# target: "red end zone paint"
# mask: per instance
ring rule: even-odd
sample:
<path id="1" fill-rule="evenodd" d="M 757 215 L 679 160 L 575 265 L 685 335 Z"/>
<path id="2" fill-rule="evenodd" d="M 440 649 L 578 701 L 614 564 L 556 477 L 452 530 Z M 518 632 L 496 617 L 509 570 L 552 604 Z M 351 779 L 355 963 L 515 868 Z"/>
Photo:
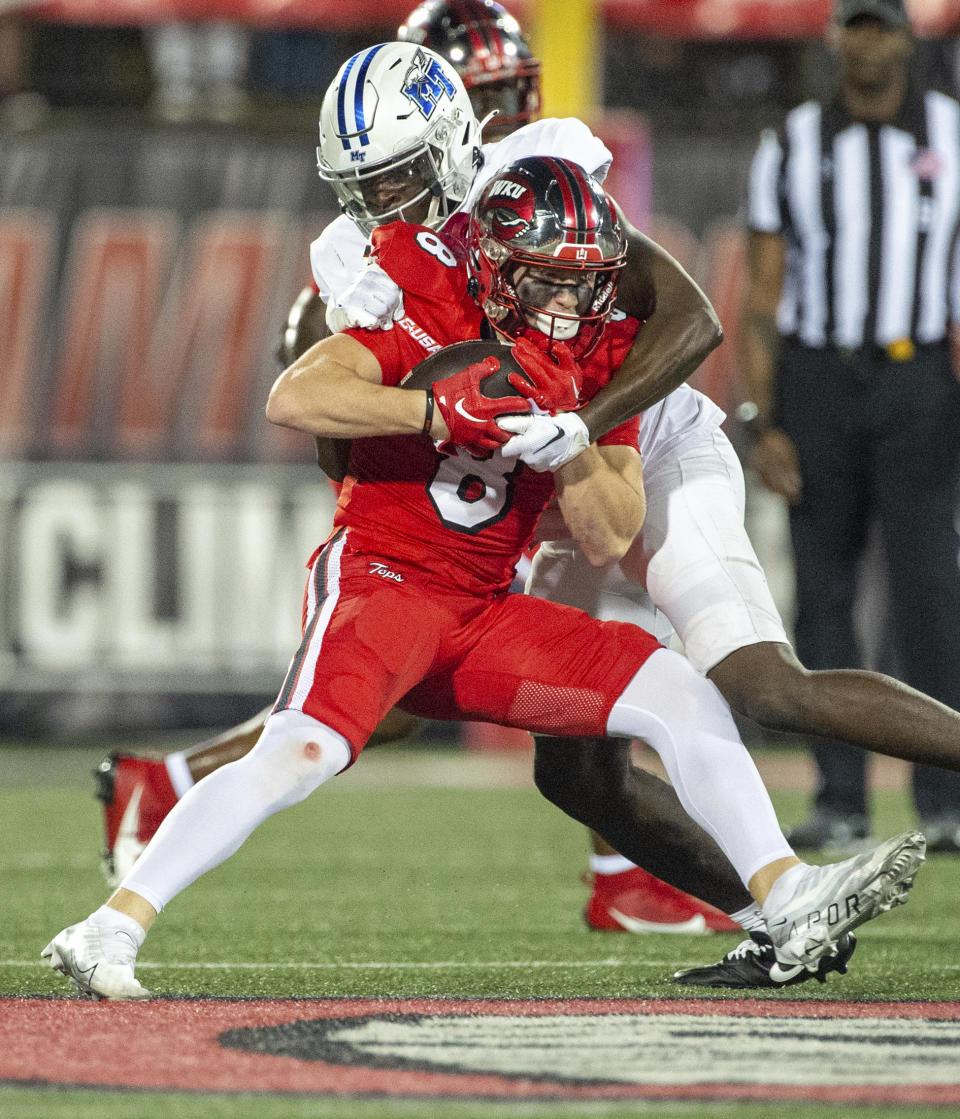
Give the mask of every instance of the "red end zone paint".
<path id="1" fill-rule="evenodd" d="M 106 1003 L 45 999 L 0 999 L 0 1082 L 190 1091 L 551 1099 L 797 1099 L 855 1103 L 960 1104 L 960 1071 L 930 1072 L 929 1058 L 957 1052 L 948 1042 L 960 1028 L 960 1003 L 878 1003 L 669 1000 L 483 1001 L 375 1000 L 152 1001 L 147 1003 Z M 830 1082 L 832 1077 L 798 1074 L 787 1053 L 782 1069 L 773 1070 L 786 1082 L 751 1082 L 738 1058 L 739 1079 L 728 1062 L 710 1065 L 705 1037 L 713 1033 L 730 1052 L 723 1032 L 740 1028 L 757 1035 L 776 1029 L 788 1048 L 814 1019 L 817 1035 L 844 1030 L 844 1050 L 849 1049 L 858 1023 L 865 1026 L 862 1052 L 893 1045 L 904 1055 L 894 1083 Z M 666 1060 L 640 1082 L 593 1071 L 589 1061 L 572 1074 L 561 1056 L 559 1072 L 539 1067 L 536 1060 L 566 1041 L 572 1054 L 590 1036 L 596 1044 L 607 1028 L 618 1030 L 620 1070 L 660 1035 L 674 1055 L 693 1045 L 698 1072 L 684 1081 L 681 1058 Z M 850 1052 L 840 1072 L 848 1080 L 861 1065 Z M 411 1038 L 423 1042 L 424 1057 L 410 1059 Z M 691 1040 L 678 1039 L 678 1023 L 694 1032 Z M 531 1053 L 527 1066 L 514 1059 L 527 1046 Z M 526 1038 L 546 1026 L 549 1040 Z M 912 1068 L 909 1058 L 919 1053 L 922 1059 Z M 375 1034 L 365 1048 L 364 1033 Z"/>

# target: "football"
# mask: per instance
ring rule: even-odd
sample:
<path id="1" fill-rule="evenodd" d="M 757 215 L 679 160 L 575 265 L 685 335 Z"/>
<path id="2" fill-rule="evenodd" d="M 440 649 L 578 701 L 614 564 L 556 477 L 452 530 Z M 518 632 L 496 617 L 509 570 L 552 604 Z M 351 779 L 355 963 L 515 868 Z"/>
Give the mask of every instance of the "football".
<path id="1" fill-rule="evenodd" d="M 500 369 L 479 381 L 480 390 L 485 397 L 493 399 L 520 395 L 507 379 L 510 373 L 518 373 L 529 381 L 526 374 L 514 357 L 512 347 L 496 341 L 483 339 L 455 343 L 432 354 L 414 367 L 401 384 L 402 388 L 424 390 L 435 382 L 450 377 L 468 367 L 492 356 L 500 360 Z"/>

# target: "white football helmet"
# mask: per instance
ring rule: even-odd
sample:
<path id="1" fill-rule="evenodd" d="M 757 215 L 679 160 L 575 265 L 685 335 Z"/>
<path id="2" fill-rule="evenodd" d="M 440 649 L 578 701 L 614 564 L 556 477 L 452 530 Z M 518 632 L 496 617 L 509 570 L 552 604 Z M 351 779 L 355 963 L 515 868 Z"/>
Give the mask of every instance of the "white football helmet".
<path id="1" fill-rule="evenodd" d="M 439 228 L 464 200 L 481 164 L 479 126 L 463 83 L 451 64 L 427 48 L 412 43 L 389 42 L 370 47 L 347 60 L 324 95 L 320 117 L 320 143 L 317 149 L 319 176 L 333 186 L 343 211 L 367 236 L 378 225 L 400 219 Z"/>

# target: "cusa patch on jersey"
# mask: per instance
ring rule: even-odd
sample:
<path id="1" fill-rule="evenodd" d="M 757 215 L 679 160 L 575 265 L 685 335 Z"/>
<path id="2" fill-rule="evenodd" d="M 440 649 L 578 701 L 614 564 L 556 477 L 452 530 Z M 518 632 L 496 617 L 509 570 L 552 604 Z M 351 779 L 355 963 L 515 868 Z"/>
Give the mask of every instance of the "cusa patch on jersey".
<path id="1" fill-rule="evenodd" d="M 493 340 L 479 339 L 455 343 L 445 347 L 418 363 L 400 384 L 402 388 L 423 390 L 429 388 L 432 383 L 450 377 L 472 365 L 492 356 L 499 360 L 500 368 L 479 381 L 480 392 L 490 400 L 520 395 L 507 379 L 509 374 L 518 373 L 529 381 L 527 375 L 515 358 L 512 346 Z"/>

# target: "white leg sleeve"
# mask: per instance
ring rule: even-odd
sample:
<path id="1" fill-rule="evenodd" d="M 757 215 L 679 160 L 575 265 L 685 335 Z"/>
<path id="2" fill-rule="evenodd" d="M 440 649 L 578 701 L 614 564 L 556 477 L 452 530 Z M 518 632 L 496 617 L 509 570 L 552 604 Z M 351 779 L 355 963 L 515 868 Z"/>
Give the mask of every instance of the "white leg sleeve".
<path id="1" fill-rule="evenodd" d="M 260 823 L 273 814 L 306 798 L 314 789 L 347 766 L 352 755 L 346 738 L 300 711 L 286 710 L 268 718 L 256 746 L 244 757 L 213 772 L 187 791 L 164 821 L 122 885 L 146 899 L 158 911 L 190 883 L 231 856 Z"/>
<path id="2" fill-rule="evenodd" d="M 716 840 L 746 885 L 756 871 L 776 859 L 794 854 L 781 831 L 768 795 L 755 766 L 741 740 L 727 704 L 711 682 L 699 676 L 685 658 L 669 650 L 658 650 L 645 662 L 614 705 L 607 726 L 608 735 L 642 738 L 658 752 L 685 811 Z"/>

